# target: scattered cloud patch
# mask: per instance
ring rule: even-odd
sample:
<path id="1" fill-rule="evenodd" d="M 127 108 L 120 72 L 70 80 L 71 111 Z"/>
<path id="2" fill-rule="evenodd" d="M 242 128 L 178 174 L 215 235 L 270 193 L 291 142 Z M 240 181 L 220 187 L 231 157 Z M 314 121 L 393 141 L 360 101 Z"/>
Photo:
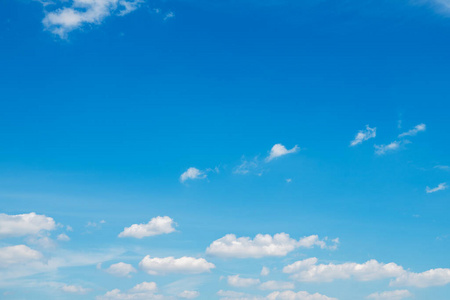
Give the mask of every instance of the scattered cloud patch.
<path id="1" fill-rule="evenodd" d="M 194 167 L 189 167 L 180 177 L 180 181 L 183 183 L 188 180 L 205 179 L 207 176 L 204 172 Z"/>
<path id="2" fill-rule="evenodd" d="M 387 145 L 374 145 L 375 149 L 375 153 L 378 155 L 383 155 L 389 152 L 391 152 L 399 149 L 401 144 L 399 141 L 395 141 Z"/>
<path id="3" fill-rule="evenodd" d="M 392 286 L 411 286 L 419 288 L 423 288 L 435 286 L 441 286 L 446 285 L 450 283 L 450 269 L 438 268 L 436 269 L 431 269 L 427 271 L 420 273 L 406 272 L 397 277 L 397 278 L 389 284 Z"/>
<path id="4" fill-rule="evenodd" d="M 92 290 L 91 289 L 85 288 L 81 286 L 75 285 L 68 285 L 64 284 L 61 288 L 61 290 L 67 293 L 77 294 L 81 294 L 82 295 L 87 293 Z"/>
<path id="5" fill-rule="evenodd" d="M 57 236 L 57 240 L 62 241 L 70 241 L 70 237 L 63 233 L 62 233 Z"/>
<path id="6" fill-rule="evenodd" d="M 155 294 L 157 291 L 157 287 L 156 283 L 152 282 L 144 282 L 137 285 L 131 289 L 127 292 L 123 292 L 118 289 L 114 289 L 108 292 L 101 296 L 96 297 L 97 300 L 128 300 L 157 300 L 174 299 L 171 297 L 166 297 L 159 294 Z"/>
<path id="7" fill-rule="evenodd" d="M 260 284 L 260 280 L 259 279 L 247 278 L 242 278 L 238 275 L 234 275 L 232 276 L 228 276 L 227 281 L 227 282 L 230 286 L 237 287 L 247 287 L 254 286 Z"/>
<path id="8" fill-rule="evenodd" d="M 42 253 L 32 249 L 25 245 L 18 245 L 14 246 L 9 246 L 0 248 L 0 268 L 6 268 L 12 265 L 28 263 L 28 262 L 33 261 L 39 260 L 43 257 Z"/>
<path id="9" fill-rule="evenodd" d="M 426 125 L 422 123 L 422 124 L 417 125 L 412 129 L 406 132 L 401 133 L 398 137 L 410 136 L 414 136 L 419 132 L 425 131 L 426 129 Z"/>
<path id="10" fill-rule="evenodd" d="M 352 147 L 362 143 L 363 142 L 369 139 L 377 137 L 376 136 L 376 127 L 372 128 L 371 128 L 367 125 L 366 124 L 366 128 L 367 129 L 358 131 L 358 132 L 355 137 L 350 143 L 351 148 Z"/>
<path id="11" fill-rule="evenodd" d="M 407 290 L 395 290 L 393 291 L 387 291 L 379 293 L 380 292 L 373 293 L 366 297 L 369 299 L 380 300 L 400 300 L 406 298 L 412 297 L 414 295 Z"/>
<path id="12" fill-rule="evenodd" d="M 44 231 L 50 231 L 55 229 L 56 227 L 55 221 L 50 217 L 43 215 L 39 215 L 33 212 L 31 213 L 14 215 L 0 214 L 0 238 L 13 237 L 17 237 L 29 235 L 36 235 Z"/>
<path id="13" fill-rule="evenodd" d="M 187 299 L 192 299 L 196 298 L 201 294 L 197 291 L 192 291 L 186 290 L 178 294 L 179 299 L 180 298 Z"/>
<path id="14" fill-rule="evenodd" d="M 159 216 L 151 219 L 148 223 L 144 224 L 134 224 L 129 227 L 125 227 L 123 231 L 117 236 L 121 238 L 125 237 L 129 237 L 141 239 L 141 238 L 146 237 L 158 235 L 171 233 L 175 231 L 173 219 L 167 216 L 163 217 Z"/>
<path id="15" fill-rule="evenodd" d="M 449 187 L 448 186 L 444 181 L 444 183 L 440 183 L 437 187 L 433 188 L 431 188 L 427 186 L 426 189 L 426 193 L 433 193 L 438 191 L 445 190 Z"/>
<path id="16" fill-rule="evenodd" d="M 270 272 L 269 268 L 268 268 L 264 266 L 263 266 L 261 271 L 260 274 L 262 276 L 267 276 L 271 273 Z"/>
<path id="17" fill-rule="evenodd" d="M 171 273 L 196 274 L 208 272 L 215 267 L 215 265 L 206 261 L 206 260 L 202 258 L 186 257 L 182 257 L 177 259 L 173 257 L 157 258 L 152 258 L 148 255 L 139 263 L 139 267 L 146 272 L 151 275 L 163 275 Z"/>
<path id="18" fill-rule="evenodd" d="M 259 160 L 258 157 L 254 157 L 252 160 L 248 160 L 244 157 L 242 157 L 240 165 L 234 168 L 233 173 L 235 174 L 239 174 L 243 175 L 251 173 L 256 173 L 261 176 L 262 170 L 261 165 Z"/>
<path id="19" fill-rule="evenodd" d="M 267 296 L 267 300 L 337 300 L 336 298 L 332 298 L 318 293 L 310 294 L 308 292 L 304 291 L 295 292 L 293 291 L 286 291 L 282 292 L 278 291 L 272 293 Z"/>
<path id="20" fill-rule="evenodd" d="M 110 266 L 110 267 L 105 270 L 108 273 L 115 276 L 122 277 L 131 277 L 130 274 L 130 273 L 134 273 L 138 271 L 130 264 L 120 262 Z"/>
<path id="21" fill-rule="evenodd" d="M 215 241 L 207 248 L 206 253 L 214 256 L 234 258 L 259 258 L 269 256 L 285 256 L 290 252 L 298 248 L 310 248 L 317 246 L 323 249 L 335 250 L 340 240 L 336 239 L 332 240 L 333 244 L 328 246 L 326 242 L 327 239 L 320 240 L 317 235 L 313 235 L 296 240 L 291 238 L 287 233 L 278 233 L 273 236 L 269 235 L 258 234 L 252 239 L 249 237 L 241 237 L 237 238 L 235 234 L 229 234 Z"/>
<path id="22" fill-rule="evenodd" d="M 294 283 L 290 282 L 282 281 L 266 281 L 261 284 L 259 288 L 263 290 L 291 290 L 295 288 L 295 287 Z"/>
<path id="23" fill-rule="evenodd" d="M 266 158 L 266 162 L 269 162 L 274 159 L 285 155 L 298 152 L 301 149 L 296 145 L 291 149 L 288 150 L 284 145 L 280 144 L 275 144 L 271 149 L 268 157 Z"/>

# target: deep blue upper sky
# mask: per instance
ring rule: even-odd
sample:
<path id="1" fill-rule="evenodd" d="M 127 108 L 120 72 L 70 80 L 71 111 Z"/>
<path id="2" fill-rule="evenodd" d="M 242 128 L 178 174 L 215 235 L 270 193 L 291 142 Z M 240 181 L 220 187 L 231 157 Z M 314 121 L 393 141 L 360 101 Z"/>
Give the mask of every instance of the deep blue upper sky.
<path id="1" fill-rule="evenodd" d="M 156 282 L 161 295 L 179 297 L 183 290 L 199 292 L 198 299 L 220 299 L 219 289 L 245 293 L 230 299 L 270 294 L 254 285 L 236 287 L 225 278 L 238 274 L 243 278 L 296 282 L 293 291 L 315 292 L 342 300 L 368 299 L 448 299 L 450 284 L 448 196 L 449 166 L 450 20 L 449 1 L 253 1 L 163 1 L 135 3 L 135 10 L 121 16 L 119 8 L 108 7 L 106 16 L 70 28 L 66 26 L 60 34 L 44 20 L 70 7 L 80 12 L 89 12 L 89 6 L 80 8 L 79 0 L 44 5 L 37 1 L 9 0 L 0 2 L 0 214 L 0 257 L 7 247 L 24 244 L 49 259 L 57 253 L 72 257 L 83 253 L 87 260 L 12 276 L 13 263 L 0 266 L 0 293 L 7 299 L 49 299 L 136 299 L 100 296 L 116 288 L 124 293 L 140 282 Z M 359 281 L 356 275 L 330 282 L 305 282 L 282 272 L 284 265 L 315 256 L 322 264 L 364 263 L 370 259 L 385 263 L 393 262 L 409 271 L 418 273 L 442 267 L 446 274 L 430 279 L 439 286 L 421 287 L 417 284 L 388 284 L 399 276 L 382 276 L 380 280 Z M 259 233 L 272 235 L 283 232 L 295 239 L 316 234 L 341 239 L 337 250 L 299 249 L 285 256 L 227 260 L 204 252 L 211 243 L 229 233 L 252 238 Z M 208 274 L 151 276 L 138 264 L 147 253 L 152 257 L 203 257 L 217 267 Z M 2 236 L 2 218 L 33 212 L 50 217 L 73 230 L 64 231 L 61 226 L 31 234 Z M 177 224 L 177 232 L 140 239 L 122 239 L 117 237 L 124 227 L 147 222 L 158 216 L 170 216 Z M 119 279 L 107 273 L 107 268 L 118 261 L 133 265 L 137 272 Z M 266 163 L 264 159 L 278 142 L 290 149 L 297 145 L 301 150 Z M 376 129 L 376 137 L 350 148 L 350 143 L 366 125 Z M 54 240 L 63 231 L 72 239 L 49 248 L 35 241 L 44 238 Z M 182 183 L 179 176 L 190 167 L 198 169 L 201 175 Z M 399 148 L 376 155 L 374 145 L 388 145 L 396 140 Z M 404 139 L 397 136 L 422 123 L 427 129 Z M 259 273 L 263 265 L 271 269 L 271 275 L 265 279 Z M 247 174 L 239 174 L 239 166 L 245 162 L 251 166 Z M 314 299 L 277 297 L 264 299 Z M 426 193 L 440 184 L 444 188 Z M 401 293 L 396 296 L 383 291 Z"/>

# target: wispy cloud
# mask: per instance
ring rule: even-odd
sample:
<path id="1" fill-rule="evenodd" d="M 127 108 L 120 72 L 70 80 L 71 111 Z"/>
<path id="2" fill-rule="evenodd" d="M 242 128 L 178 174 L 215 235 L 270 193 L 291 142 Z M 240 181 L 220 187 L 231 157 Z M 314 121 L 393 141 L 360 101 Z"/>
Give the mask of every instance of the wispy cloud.
<path id="1" fill-rule="evenodd" d="M 444 182 L 445 183 L 440 183 L 437 187 L 433 188 L 431 188 L 427 186 L 426 189 L 426 193 L 433 193 L 439 191 L 444 190 L 448 188 L 447 184 Z"/>
<path id="2" fill-rule="evenodd" d="M 417 125 L 412 129 L 408 131 L 402 133 L 397 137 L 411 136 L 415 136 L 418 132 L 425 131 L 426 129 L 426 125 L 422 123 L 422 124 Z"/>
<path id="3" fill-rule="evenodd" d="M 350 147 L 355 146 L 362 143 L 362 142 L 372 138 L 375 138 L 376 136 L 376 127 L 372 128 L 369 127 L 369 125 L 366 125 L 366 128 L 367 129 L 358 131 L 358 132 L 355 137 L 350 143 Z"/>
<path id="4" fill-rule="evenodd" d="M 380 300 L 400 300 L 406 298 L 412 297 L 413 295 L 412 293 L 407 290 L 392 290 L 394 291 L 389 291 L 379 292 L 373 293 L 366 297 L 369 299 Z"/>
<path id="5" fill-rule="evenodd" d="M 374 145 L 375 149 L 375 153 L 378 155 L 383 155 L 387 153 L 387 152 L 391 152 L 399 149 L 401 144 L 401 142 L 397 141 L 395 141 L 391 143 L 386 145 Z"/>
<path id="6" fill-rule="evenodd" d="M 188 180 L 203 179 L 207 177 L 207 175 L 202 171 L 194 167 L 189 167 L 185 172 L 181 174 L 180 179 L 180 180 L 182 183 Z"/>

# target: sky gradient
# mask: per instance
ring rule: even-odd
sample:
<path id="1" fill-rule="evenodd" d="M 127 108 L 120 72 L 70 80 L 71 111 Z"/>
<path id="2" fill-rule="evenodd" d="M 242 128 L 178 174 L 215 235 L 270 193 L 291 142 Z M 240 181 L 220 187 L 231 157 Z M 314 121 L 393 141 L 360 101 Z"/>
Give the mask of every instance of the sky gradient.
<path id="1" fill-rule="evenodd" d="M 217 1 L 189 0 L 171 1 L 85 0 L 53 1 L 8 0 L 0 2 L 0 242 L 0 299 L 94 299 L 350 300 L 373 299 L 448 300 L 450 293 L 450 190 L 449 96 L 450 90 L 450 0 L 397 1 L 290 1 Z"/>

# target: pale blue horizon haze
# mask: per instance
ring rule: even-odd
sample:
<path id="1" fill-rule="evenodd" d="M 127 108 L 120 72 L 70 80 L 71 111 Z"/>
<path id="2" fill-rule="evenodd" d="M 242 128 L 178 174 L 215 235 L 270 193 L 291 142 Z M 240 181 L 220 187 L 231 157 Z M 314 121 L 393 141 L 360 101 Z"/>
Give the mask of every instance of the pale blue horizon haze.
<path id="1" fill-rule="evenodd" d="M 306 0 L 302 1 L 102 0 L 33 1 L 29 0 L 8 0 L 0 2 L 0 299 L 97 299 L 348 300 L 450 299 L 450 145 L 449 141 L 450 45 L 450 0 L 355 1 Z"/>

